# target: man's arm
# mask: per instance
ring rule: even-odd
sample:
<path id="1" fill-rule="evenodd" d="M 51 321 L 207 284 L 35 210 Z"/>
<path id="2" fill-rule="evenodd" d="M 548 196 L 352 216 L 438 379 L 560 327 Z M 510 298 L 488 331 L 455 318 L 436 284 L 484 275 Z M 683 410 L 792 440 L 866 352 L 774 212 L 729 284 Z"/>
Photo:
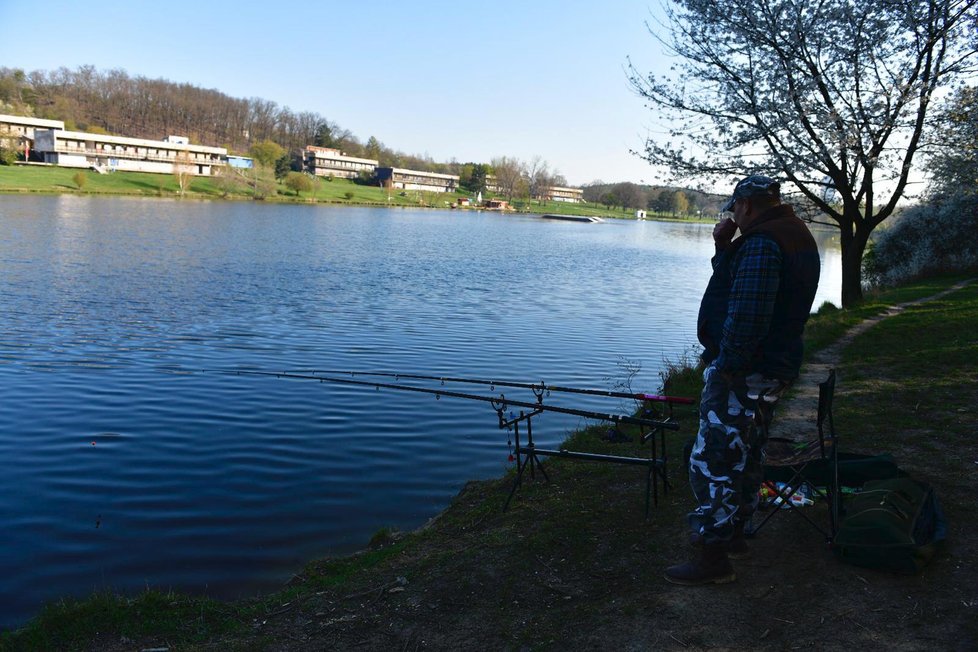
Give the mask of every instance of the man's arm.
<path id="1" fill-rule="evenodd" d="M 715 364 L 721 373 L 740 375 L 748 372 L 750 363 L 759 343 L 768 333 L 779 286 L 782 257 L 780 249 L 774 241 L 764 236 L 751 237 L 741 246 L 732 262 L 733 277 L 726 319 L 724 323 L 719 355 Z"/>
<path id="2" fill-rule="evenodd" d="M 737 224 L 731 218 L 727 217 L 718 222 L 713 231 L 713 237 L 717 251 L 722 251 L 728 246 L 737 230 Z"/>
<path id="3" fill-rule="evenodd" d="M 736 224 L 733 220 L 728 217 L 723 219 L 715 225 L 713 232 L 713 237 L 715 245 L 715 253 L 711 260 L 712 267 L 716 269 L 722 254 L 729 245 L 738 228 Z"/>

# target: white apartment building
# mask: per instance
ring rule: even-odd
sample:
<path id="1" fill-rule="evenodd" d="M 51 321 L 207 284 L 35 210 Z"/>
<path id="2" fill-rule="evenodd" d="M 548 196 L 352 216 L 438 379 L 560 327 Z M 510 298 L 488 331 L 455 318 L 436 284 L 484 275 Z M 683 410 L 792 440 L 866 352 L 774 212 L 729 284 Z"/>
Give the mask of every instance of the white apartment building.
<path id="1" fill-rule="evenodd" d="M 36 129 L 34 135 L 34 152 L 43 157 L 44 162 L 60 166 L 161 173 L 172 173 L 181 167 L 192 174 L 206 176 L 214 173 L 214 168 L 225 165 L 228 151 L 224 148 L 190 144 L 187 138 L 180 136 L 169 136 L 162 140 L 152 140 L 52 129 Z"/>
<path id="2" fill-rule="evenodd" d="M 359 158 L 347 156 L 338 149 L 313 146 L 307 146 L 304 150 L 303 160 L 307 171 L 318 176 L 330 176 L 344 178 L 356 178 L 362 170 L 372 174 L 380 162 L 376 160 Z"/>
<path id="3" fill-rule="evenodd" d="M 574 203 L 580 203 L 584 201 L 583 196 L 583 189 L 577 188 L 559 187 L 553 186 L 545 189 L 541 199 L 561 202 Z"/>
<path id="4" fill-rule="evenodd" d="M 456 175 L 452 175 L 388 167 L 384 168 L 378 167 L 375 175 L 382 186 L 396 189 L 442 192 L 453 192 L 457 190 L 460 177 Z"/>

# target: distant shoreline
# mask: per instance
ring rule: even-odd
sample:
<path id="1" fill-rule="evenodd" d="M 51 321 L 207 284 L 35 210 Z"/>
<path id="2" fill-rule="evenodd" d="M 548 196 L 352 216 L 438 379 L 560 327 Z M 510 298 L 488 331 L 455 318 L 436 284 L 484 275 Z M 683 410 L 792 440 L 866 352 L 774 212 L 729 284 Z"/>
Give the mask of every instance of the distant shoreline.
<path id="1" fill-rule="evenodd" d="M 262 199 L 255 199 L 251 188 L 240 183 L 228 183 L 211 176 L 194 177 L 185 192 L 181 193 L 172 175 L 137 172 L 113 172 L 105 175 L 87 169 L 34 165 L 0 166 L 0 194 L 23 195 L 67 195 L 83 197 L 132 197 L 188 200 L 249 201 L 305 205 L 451 209 L 462 211 L 485 210 L 478 207 L 461 205 L 460 200 L 472 198 L 466 193 L 441 193 L 411 190 L 390 192 L 382 187 L 361 185 L 345 179 L 319 180 L 317 189 L 297 194 L 280 184 L 274 193 Z M 557 213 L 613 219 L 636 220 L 635 210 L 565 202 L 514 200 L 514 214 L 534 214 Z M 678 217 L 646 212 L 646 220 L 689 223 L 713 223 L 710 217 Z"/>

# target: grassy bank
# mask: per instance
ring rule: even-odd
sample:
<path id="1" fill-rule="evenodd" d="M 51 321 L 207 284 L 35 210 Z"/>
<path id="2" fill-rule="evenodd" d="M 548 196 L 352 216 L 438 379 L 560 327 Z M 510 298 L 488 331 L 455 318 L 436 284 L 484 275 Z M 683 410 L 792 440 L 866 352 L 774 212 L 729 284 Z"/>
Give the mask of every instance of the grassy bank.
<path id="1" fill-rule="evenodd" d="M 182 195 L 174 175 L 131 172 L 116 172 L 101 174 L 88 170 L 80 171 L 85 178 L 80 187 L 75 177 L 80 170 L 66 168 L 39 166 L 0 166 L 0 192 L 14 193 L 71 194 L 85 196 L 102 196 L 107 195 L 204 199 L 253 200 L 253 190 L 243 182 L 223 188 L 218 177 L 193 177 Z M 463 196 L 455 193 L 393 193 L 389 195 L 383 188 L 360 185 L 344 179 L 321 179 L 317 189 L 297 194 L 279 183 L 274 194 L 268 196 L 264 201 L 406 206 L 426 205 L 445 208 Z"/>
<path id="2" fill-rule="evenodd" d="M 243 183 L 226 188 L 217 177 L 194 177 L 182 194 L 174 175 L 130 172 L 97 173 L 93 171 L 44 166 L 0 166 L 0 193 L 69 194 L 83 196 L 128 196 L 203 199 L 253 200 L 252 189 Z M 314 190 L 296 193 L 279 182 L 275 192 L 264 201 L 382 206 L 446 208 L 471 195 L 465 192 L 441 193 L 418 191 L 388 191 L 382 188 L 357 184 L 345 179 L 323 179 Z M 579 204 L 552 201 L 518 200 L 512 203 L 519 212 L 581 215 L 620 219 L 634 219 L 634 211 L 585 203 Z M 649 213 L 651 219 L 686 221 L 694 220 Z M 76 176 L 80 171 L 84 178 L 80 186 Z"/>
<path id="3" fill-rule="evenodd" d="M 403 535 L 382 530 L 364 553 L 341 559 L 315 561 L 278 593 L 230 603 L 155 591 L 128 598 L 105 595 L 51 605 L 22 630 L 0 636 L 2 650 L 126 650 L 165 647 L 171 650 L 466 649 L 795 649 L 975 649 L 978 602 L 978 543 L 970 525 L 975 516 L 976 410 L 978 403 L 978 283 L 938 300 L 910 308 L 855 339 L 843 353 L 835 418 L 847 452 L 891 453 L 899 464 L 935 486 L 951 522 L 950 546 L 919 576 L 901 577 L 845 566 L 835 561 L 814 532 L 800 519 L 780 517 L 753 543 L 754 558 L 738 564 L 739 582 L 721 587 L 689 590 L 663 583 L 660 570 L 685 556 L 684 513 L 692 506 L 681 470 L 673 463 L 670 475 L 674 486 L 647 520 L 642 519 L 644 477 L 639 469 L 561 460 L 546 461 L 551 482 L 529 481 L 519 490 L 509 511 L 501 511 L 512 478 L 470 483 L 437 520 L 419 531 Z M 879 294 L 855 311 L 825 311 L 811 322 L 812 348 L 822 346 L 851 323 L 895 303 L 934 294 L 957 279 L 937 279 Z M 608 427 L 595 426 L 570 436 L 566 448 L 625 455 L 647 455 L 647 448 L 636 441 L 613 444 L 603 439 Z M 683 434 L 669 437 L 670 456 L 676 460 L 685 438 L 695 431 L 695 411 L 679 411 Z M 668 391 L 693 395 L 699 390 L 696 374 L 686 373 Z"/>

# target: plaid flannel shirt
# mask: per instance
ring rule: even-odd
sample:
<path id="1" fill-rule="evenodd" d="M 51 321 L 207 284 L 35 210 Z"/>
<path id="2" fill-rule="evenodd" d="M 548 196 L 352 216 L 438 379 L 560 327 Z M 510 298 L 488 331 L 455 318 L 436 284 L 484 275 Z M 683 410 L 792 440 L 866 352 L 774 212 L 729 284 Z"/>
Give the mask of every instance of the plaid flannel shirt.
<path id="1" fill-rule="evenodd" d="M 759 344 L 768 332 L 779 287 L 782 263 L 782 252 L 773 239 L 763 235 L 747 238 L 731 260 L 732 282 L 729 298 L 727 316 L 724 323 L 719 355 L 715 364 L 722 373 L 747 374 L 752 371 L 750 365 Z"/>

